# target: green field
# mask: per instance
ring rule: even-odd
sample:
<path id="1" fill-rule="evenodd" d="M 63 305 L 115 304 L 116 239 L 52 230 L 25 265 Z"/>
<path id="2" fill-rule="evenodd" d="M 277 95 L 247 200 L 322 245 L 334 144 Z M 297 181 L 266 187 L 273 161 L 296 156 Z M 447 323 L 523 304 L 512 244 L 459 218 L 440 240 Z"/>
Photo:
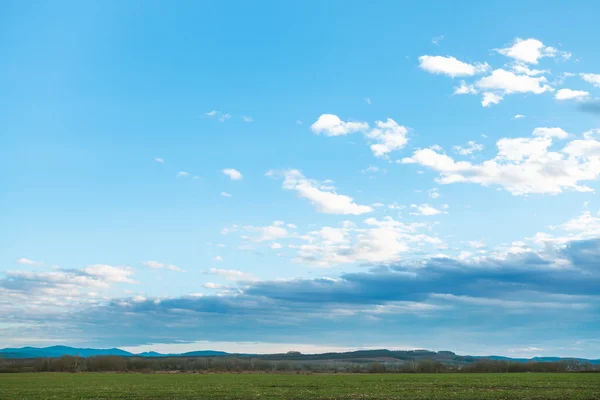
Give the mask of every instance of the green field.
<path id="1" fill-rule="evenodd" d="M 240 374 L 108 374 L 24 373 L 22 374 L 0 374 L 0 400 L 40 400 L 44 399 L 73 400 L 103 399 L 107 400 L 134 399 L 159 399 L 180 400 L 203 399 L 443 399 L 531 399 L 600 399 L 600 374 L 538 374 L 534 373 L 512 374 L 372 374 L 316 375 Z"/>

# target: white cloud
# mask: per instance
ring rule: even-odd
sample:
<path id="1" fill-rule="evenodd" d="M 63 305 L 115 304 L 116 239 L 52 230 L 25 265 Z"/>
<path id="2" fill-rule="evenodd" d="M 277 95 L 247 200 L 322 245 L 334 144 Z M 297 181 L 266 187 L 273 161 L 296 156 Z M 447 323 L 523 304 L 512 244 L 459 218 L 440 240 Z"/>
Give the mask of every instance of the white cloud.
<path id="1" fill-rule="evenodd" d="M 497 52 L 501 54 L 521 62 L 532 64 L 537 64 L 539 59 L 545 57 L 554 57 L 559 54 L 558 50 L 552 47 L 546 46 L 540 41 L 532 38 L 528 39 L 523 39 L 517 38 L 511 47 L 500 49 L 496 49 Z M 567 58 L 568 53 L 562 52 L 560 54 Z"/>
<path id="2" fill-rule="evenodd" d="M 544 137 L 552 137 L 560 139 L 565 139 L 567 138 L 569 134 L 567 132 L 560 128 L 556 127 L 552 128 L 544 127 L 538 127 L 533 130 L 533 136 Z"/>
<path id="3" fill-rule="evenodd" d="M 304 123 L 300 120 L 296 120 L 296 124 L 298 125 L 302 125 Z"/>
<path id="4" fill-rule="evenodd" d="M 551 86 L 547 84 L 547 79 L 544 77 L 533 77 L 525 75 L 517 75 L 513 72 L 502 69 L 496 69 L 489 75 L 478 80 L 475 84 L 476 87 L 486 90 L 498 90 L 505 94 L 520 93 L 529 93 L 540 94 L 545 92 L 554 90 Z"/>
<path id="5" fill-rule="evenodd" d="M 471 94 L 477 94 L 478 90 L 472 85 L 469 85 L 463 80 L 460 81 L 460 86 L 454 88 L 454 95 Z"/>
<path id="6" fill-rule="evenodd" d="M 282 247 L 282 245 L 281 244 L 277 242 L 273 242 L 270 247 L 273 249 L 281 249 Z"/>
<path id="7" fill-rule="evenodd" d="M 598 135 L 600 135 L 600 129 L 591 129 L 593 130 L 585 131 L 583 135 L 585 139 L 592 139 Z"/>
<path id="8" fill-rule="evenodd" d="M 480 240 L 481 241 L 469 241 L 468 244 L 471 247 L 476 249 L 480 249 L 486 247 L 486 246 L 484 242 Z"/>
<path id="9" fill-rule="evenodd" d="M 164 159 L 159 157 L 157 157 L 156 156 L 155 161 L 159 163 L 164 163 Z"/>
<path id="10" fill-rule="evenodd" d="M 363 99 L 365 100 L 364 101 L 369 105 L 371 104 L 371 99 L 367 97 Z"/>
<path id="11" fill-rule="evenodd" d="M 215 268 L 211 268 L 206 274 L 214 275 L 223 277 L 227 279 L 235 281 L 242 280 L 256 280 L 251 274 L 242 272 L 243 271 L 235 270 L 221 269 Z"/>
<path id="12" fill-rule="evenodd" d="M 555 99 L 560 100 L 580 99 L 589 96 L 590 93 L 586 91 L 580 90 L 574 90 L 566 88 L 558 90 L 558 91 L 555 96 Z"/>
<path id="13" fill-rule="evenodd" d="M 224 122 L 232 117 L 230 114 L 226 113 L 221 115 L 220 115 L 218 119 L 220 122 Z"/>
<path id="14" fill-rule="evenodd" d="M 556 194 L 568 189 L 579 191 L 592 191 L 589 187 L 580 184 L 581 181 L 595 180 L 600 174 L 600 142 L 593 140 L 574 140 L 566 144 L 561 151 L 549 151 L 554 138 L 563 139 L 569 135 L 561 128 L 535 128 L 533 138 L 502 138 L 497 142 L 498 152 L 495 157 L 480 164 L 474 164 L 464 161 L 456 161 L 439 150 L 430 148 L 415 151 L 412 157 L 403 159 L 403 164 L 415 163 L 432 168 L 441 174 L 437 181 L 442 184 L 461 183 L 477 183 L 485 186 L 498 185 L 515 195 L 520 195 L 536 193 L 540 194 L 545 193 Z"/>
<path id="15" fill-rule="evenodd" d="M 418 223 L 405 224 L 390 217 L 386 217 L 381 220 L 374 218 L 365 219 L 362 227 L 357 227 L 354 223 L 347 221 L 340 228 L 326 227 L 310 232 L 302 237 L 307 243 L 297 246 L 291 246 L 297 250 L 297 261 L 322 267 L 329 267 L 340 264 L 363 262 L 382 263 L 394 262 L 399 260 L 403 254 L 415 249 L 423 250 L 423 246 L 440 246 L 444 243 L 438 238 L 417 232 L 428 227 L 426 224 Z"/>
<path id="16" fill-rule="evenodd" d="M 244 236 L 244 239 L 254 242 L 259 243 L 269 241 L 273 241 L 282 239 L 286 238 L 290 236 L 290 232 L 286 229 L 284 221 L 274 221 L 271 225 L 265 226 L 250 226 L 252 225 L 244 226 L 242 229 L 247 232 L 255 234 L 251 236 Z M 288 224 L 287 227 L 296 227 L 292 224 Z"/>
<path id="17" fill-rule="evenodd" d="M 454 150 L 458 153 L 462 155 L 472 155 L 473 153 L 482 151 L 484 149 L 484 145 L 476 143 L 477 142 L 472 141 L 468 141 L 466 146 L 454 146 Z"/>
<path id="18" fill-rule="evenodd" d="M 247 116 L 243 116 L 241 117 L 244 122 L 250 123 L 254 121 L 252 117 Z"/>
<path id="19" fill-rule="evenodd" d="M 239 180 L 243 179 L 243 175 L 237 170 L 235 169 L 227 168 L 222 170 L 222 173 L 229 177 L 232 180 Z"/>
<path id="20" fill-rule="evenodd" d="M 359 215 L 373 211 L 373 208 L 369 206 L 356 204 L 351 197 L 336 193 L 334 188 L 327 182 L 321 183 L 311 179 L 307 179 L 299 170 L 287 170 L 279 173 L 284 176 L 282 187 L 287 190 L 293 190 L 297 192 L 300 197 L 308 199 L 316 208 L 320 213 L 333 214 Z M 269 171 L 267 175 L 272 176 L 278 174 L 273 171 Z"/>
<path id="21" fill-rule="evenodd" d="M 44 263 L 35 261 L 25 258 L 18 258 L 20 259 L 16 260 L 17 263 L 23 265 L 29 265 L 33 266 L 37 265 L 41 265 Z"/>
<path id="22" fill-rule="evenodd" d="M 160 269 L 164 268 L 165 264 L 157 262 L 158 261 L 146 261 L 141 264 L 149 268 L 156 269 Z"/>
<path id="23" fill-rule="evenodd" d="M 375 174 L 380 171 L 380 168 L 376 166 L 371 165 L 366 168 L 362 170 L 361 169 L 361 174 L 365 175 L 368 174 Z"/>
<path id="24" fill-rule="evenodd" d="M 484 73 L 489 67 L 488 63 L 482 64 L 477 63 L 475 64 L 469 64 L 458 60 L 454 57 L 432 56 L 427 55 L 419 57 L 420 68 L 431 73 L 438 74 L 444 74 L 451 77 L 466 76 L 473 76 L 480 73 Z"/>
<path id="25" fill-rule="evenodd" d="M 444 35 L 440 35 L 432 38 L 432 43 L 436 45 L 437 45 L 444 39 Z"/>
<path id="26" fill-rule="evenodd" d="M 315 134 L 323 134 L 326 136 L 339 136 L 366 130 L 370 126 L 365 122 L 346 122 L 341 120 L 338 116 L 331 114 L 322 114 L 315 123 L 312 124 L 311 129 Z"/>
<path id="27" fill-rule="evenodd" d="M 233 196 L 229 193 L 225 192 L 221 192 L 220 195 L 224 197 L 231 197 Z"/>
<path id="28" fill-rule="evenodd" d="M 377 142 L 369 147 L 376 157 L 385 157 L 391 152 L 403 148 L 408 140 L 406 136 L 408 132 L 407 128 L 396 123 L 393 119 L 389 118 L 385 121 L 375 121 L 375 128 L 369 130 L 369 125 L 365 122 L 345 122 L 335 115 L 327 114 L 323 114 L 319 118 L 311 127 L 312 131 L 318 134 L 322 133 L 328 136 L 340 136 L 355 132 L 363 132 L 366 138 Z"/>
<path id="29" fill-rule="evenodd" d="M 499 104 L 499 103 L 503 98 L 503 96 L 490 92 L 484 92 L 483 95 L 481 103 L 483 107 L 487 107 L 493 104 Z"/>
<path id="30" fill-rule="evenodd" d="M 521 114 L 518 114 L 514 116 L 513 119 L 520 119 L 525 118 L 525 116 Z"/>
<path id="31" fill-rule="evenodd" d="M 366 136 L 370 139 L 377 141 L 378 143 L 371 145 L 370 148 L 376 157 L 384 157 L 390 152 L 400 149 L 406 144 L 408 140 L 406 137 L 408 131 L 406 127 L 398 125 L 395 121 L 389 118 L 385 122 L 381 121 L 376 121 L 376 128 L 372 129 Z"/>
<path id="32" fill-rule="evenodd" d="M 213 261 L 221 262 L 224 261 L 222 257 L 221 256 L 217 256 L 215 257 L 214 257 Z"/>
<path id="33" fill-rule="evenodd" d="M 516 64 L 512 66 L 512 70 L 517 73 L 532 76 L 540 75 L 551 72 L 547 70 L 545 70 L 531 69 L 525 65 L 521 64 Z"/>
<path id="34" fill-rule="evenodd" d="M 439 189 L 435 188 L 433 188 L 428 191 L 429 198 L 430 196 L 433 199 L 439 198 L 441 196 L 439 192 Z"/>
<path id="35" fill-rule="evenodd" d="M 181 171 L 177 173 L 177 177 L 188 177 L 190 174 L 189 173 L 184 171 Z"/>
<path id="36" fill-rule="evenodd" d="M 600 87 L 600 74 L 586 73 L 585 73 L 580 74 L 580 75 L 582 79 L 596 87 Z"/>
<path id="37" fill-rule="evenodd" d="M 232 115 L 228 113 L 222 113 L 218 111 L 214 110 L 205 113 L 205 115 L 212 118 L 215 117 L 221 122 L 225 122 L 227 120 L 232 118 Z"/>
<path id="38" fill-rule="evenodd" d="M 156 269 L 162 269 L 164 268 L 172 271 L 181 272 L 186 272 L 186 271 L 172 264 L 168 264 L 162 263 L 155 261 L 150 260 L 148 261 L 142 262 L 142 266 L 143 265 L 149 268 Z"/>
<path id="39" fill-rule="evenodd" d="M 217 284 L 212 282 L 208 282 L 201 285 L 205 288 L 210 289 L 220 289 L 224 288 L 224 285 L 220 284 Z"/>
<path id="40" fill-rule="evenodd" d="M 134 273 L 130 268 L 126 267 L 116 267 L 109 265 L 97 264 L 86 267 L 84 270 L 89 275 L 103 278 L 109 281 L 115 282 L 126 283 L 139 283 L 130 278 Z"/>
<path id="41" fill-rule="evenodd" d="M 417 210 L 415 211 L 410 213 L 411 215 L 422 216 L 431 216 L 438 215 L 443 213 L 445 213 L 441 211 L 428 204 L 422 204 L 418 205 L 414 204 L 411 204 L 411 208 Z"/>

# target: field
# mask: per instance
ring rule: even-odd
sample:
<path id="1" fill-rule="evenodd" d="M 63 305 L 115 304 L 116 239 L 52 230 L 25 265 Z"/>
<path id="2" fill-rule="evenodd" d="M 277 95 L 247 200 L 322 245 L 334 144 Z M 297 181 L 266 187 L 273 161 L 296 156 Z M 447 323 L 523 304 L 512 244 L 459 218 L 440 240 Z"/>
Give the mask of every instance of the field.
<path id="1" fill-rule="evenodd" d="M 504 399 L 554 399 L 558 400 L 573 399 L 600 399 L 600 374 L 539 374 L 533 373 L 499 374 L 380 374 L 316 375 L 250 374 L 161 374 L 24 373 L 22 374 L 0 374 L 0 399 L 7 400 L 76 400 L 166 399 L 173 400 L 212 399 L 422 399 Z"/>

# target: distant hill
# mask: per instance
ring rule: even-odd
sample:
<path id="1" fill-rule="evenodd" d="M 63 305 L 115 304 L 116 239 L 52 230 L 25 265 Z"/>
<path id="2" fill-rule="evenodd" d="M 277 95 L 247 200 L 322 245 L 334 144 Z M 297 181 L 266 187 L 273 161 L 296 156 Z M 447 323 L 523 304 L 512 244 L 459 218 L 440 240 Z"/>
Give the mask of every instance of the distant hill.
<path id="1" fill-rule="evenodd" d="M 43 348 L 28 347 L 16 348 L 8 348 L 0 349 L 0 357 L 5 358 L 52 358 L 59 357 L 64 355 L 86 357 L 106 355 L 110 355 L 130 357 L 134 356 L 143 357 L 170 357 L 174 356 L 195 357 L 210 357 L 231 356 L 232 354 L 226 352 L 209 350 L 195 351 L 179 354 L 164 354 L 152 351 L 136 354 L 116 348 L 104 349 L 78 348 L 63 346 L 52 346 Z"/>
<path id="2" fill-rule="evenodd" d="M 59 357 L 65 355 L 86 357 L 104 355 L 131 356 L 134 354 L 117 348 L 104 349 L 76 348 L 65 346 L 50 346 L 52 347 L 38 348 L 33 347 L 11 348 L 0 349 L 0 355 L 5 358 L 48 358 Z"/>
<path id="3" fill-rule="evenodd" d="M 571 360 L 576 360 L 582 362 L 588 362 L 595 365 L 600 365 L 600 359 L 593 360 L 578 358 L 545 357 L 523 358 L 514 358 L 499 356 L 466 356 L 458 355 L 450 351 L 440 351 L 418 350 L 400 351 L 383 349 L 377 350 L 364 350 L 336 353 L 308 354 L 302 354 L 298 352 L 291 352 L 280 354 L 235 354 L 219 351 L 205 350 L 176 354 L 164 354 L 152 351 L 136 354 L 116 348 L 106 349 L 76 348 L 65 346 L 52 346 L 43 348 L 28 347 L 0 349 L 0 358 L 11 358 L 15 359 L 32 358 L 53 358 L 65 355 L 85 357 L 108 355 L 131 357 L 255 357 L 266 360 L 313 361 L 337 361 L 360 362 L 382 361 L 401 362 L 419 361 L 427 359 L 438 361 L 446 365 L 464 365 L 483 359 L 501 360 L 517 362 L 551 362 Z"/>

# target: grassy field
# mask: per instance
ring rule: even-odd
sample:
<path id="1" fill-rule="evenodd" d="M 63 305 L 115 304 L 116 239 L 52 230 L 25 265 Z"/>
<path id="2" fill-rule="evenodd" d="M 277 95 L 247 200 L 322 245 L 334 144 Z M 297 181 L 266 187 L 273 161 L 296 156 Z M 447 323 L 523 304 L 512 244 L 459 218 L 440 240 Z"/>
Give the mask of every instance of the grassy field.
<path id="1" fill-rule="evenodd" d="M 600 374 L 407 374 L 299 375 L 255 374 L 95 374 L 34 373 L 30 374 L 0 374 L 0 400 L 44 400 L 48 399 L 65 400 L 84 400 L 159 399 L 180 400 L 203 399 L 416 399 L 504 399 L 554 399 L 558 400 L 575 399 L 600 399 Z"/>

